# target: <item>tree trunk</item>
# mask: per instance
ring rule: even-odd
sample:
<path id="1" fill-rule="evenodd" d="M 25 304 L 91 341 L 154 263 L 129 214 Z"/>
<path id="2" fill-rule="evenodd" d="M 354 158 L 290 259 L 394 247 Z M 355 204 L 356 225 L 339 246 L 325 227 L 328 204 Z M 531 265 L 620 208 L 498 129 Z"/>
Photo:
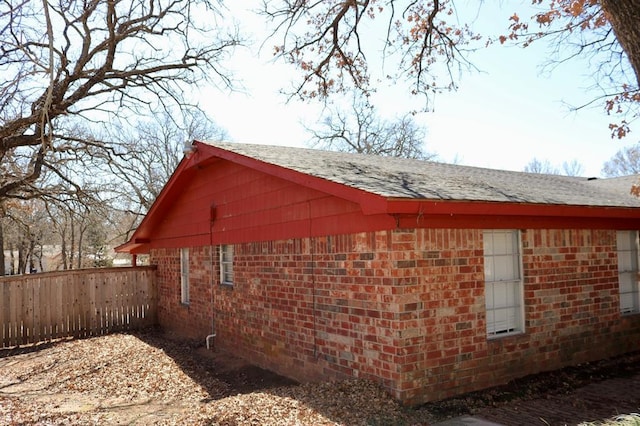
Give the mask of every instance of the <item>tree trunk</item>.
<path id="1" fill-rule="evenodd" d="M 34 250 L 34 255 L 37 259 L 39 270 L 41 272 L 45 272 L 43 259 L 44 255 L 44 247 L 42 243 L 42 235 L 39 240 L 40 241 L 37 245 L 37 250 L 38 251 Z"/>
<path id="2" fill-rule="evenodd" d="M 71 215 L 70 220 L 70 244 L 69 263 L 68 265 L 70 270 L 74 268 L 73 262 L 74 264 L 74 257 L 76 252 L 75 241 L 75 225 L 73 217 L 73 215 Z"/>
<path id="3" fill-rule="evenodd" d="M 27 245 L 25 240 L 21 239 L 18 246 L 18 274 L 25 274 L 27 263 L 28 258 L 27 251 Z"/>
<path id="4" fill-rule="evenodd" d="M 68 260 L 67 239 L 67 229 L 66 224 L 60 226 L 59 231 L 61 243 L 61 252 L 62 270 L 69 270 L 68 264 Z"/>
<path id="5" fill-rule="evenodd" d="M 11 275 L 15 275 L 16 273 L 15 266 L 15 262 L 14 247 L 12 243 L 9 248 L 10 252 L 10 271 Z"/>
<path id="6" fill-rule="evenodd" d="M 35 252 L 35 242 L 32 235 L 32 238 L 29 245 L 29 255 L 28 259 L 29 273 L 31 273 L 35 272 L 34 256 Z"/>
<path id="7" fill-rule="evenodd" d="M 640 87 L 640 0 L 601 0 L 601 5 L 607 16 L 611 24 L 618 41 L 626 53 L 629 60 L 634 70 L 638 87 Z"/>
<path id="8" fill-rule="evenodd" d="M 0 262 L 0 277 L 6 275 L 5 264 L 4 244 L 3 225 L 2 221 L 0 219 L 0 251 L 2 254 Z"/>
<path id="9" fill-rule="evenodd" d="M 78 253 L 77 260 L 77 269 L 82 269 L 83 266 L 82 263 L 84 253 L 83 252 L 83 245 L 84 229 L 80 226 L 79 233 L 77 249 Z"/>

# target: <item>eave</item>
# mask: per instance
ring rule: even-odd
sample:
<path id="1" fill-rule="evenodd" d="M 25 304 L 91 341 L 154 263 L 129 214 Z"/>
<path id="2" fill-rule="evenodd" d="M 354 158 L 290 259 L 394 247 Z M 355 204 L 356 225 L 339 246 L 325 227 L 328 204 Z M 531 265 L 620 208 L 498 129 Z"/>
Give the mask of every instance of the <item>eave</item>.
<path id="1" fill-rule="evenodd" d="M 124 252 L 133 254 L 148 253 L 150 245 L 150 239 L 135 238 L 119 246 L 115 247 L 115 252 Z"/>
<path id="2" fill-rule="evenodd" d="M 443 214 L 452 215 L 487 215 L 496 214 L 499 208 L 501 215 L 530 216 L 578 217 L 596 217 L 640 219 L 640 208 L 626 207 L 594 206 L 563 205 L 557 204 L 516 203 L 500 202 L 474 201 L 404 199 L 387 199 L 385 212 L 389 214 L 430 214 L 439 215 Z"/>
<path id="3" fill-rule="evenodd" d="M 474 201 L 438 200 L 388 199 L 387 213 L 395 217 L 399 227 L 413 226 L 432 227 L 451 227 L 460 228 L 465 227 L 534 228 L 554 228 L 561 227 L 579 228 L 636 229 L 640 228 L 640 208 L 626 207 L 559 205 L 549 204 L 517 203 Z"/>
<path id="4" fill-rule="evenodd" d="M 183 158 L 132 237 L 130 241 L 116 248 L 117 252 L 148 253 L 153 232 L 180 195 L 183 187 L 197 171 L 211 166 L 222 159 L 240 165 L 343 199 L 357 203 L 364 215 L 388 215 L 394 218 L 398 227 L 504 227 L 550 228 L 571 226 L 575 228 L 584 227 L 619 229 L 640 229 L 640 208 L 566 205 L 481 201 L 431 200 L 408 198 L 390 198 L 273 164 L 194 140 L 192 153 Z"/>

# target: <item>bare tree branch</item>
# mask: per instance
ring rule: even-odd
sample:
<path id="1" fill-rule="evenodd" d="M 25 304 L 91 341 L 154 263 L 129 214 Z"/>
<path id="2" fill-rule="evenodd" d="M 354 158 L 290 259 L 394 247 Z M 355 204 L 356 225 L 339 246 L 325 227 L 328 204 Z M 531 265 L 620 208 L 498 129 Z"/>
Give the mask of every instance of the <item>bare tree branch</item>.
<path id="1" fill-rule="evenodd" d="M 310 1 L 264 2 L 262 13 L 276 24 L 272 37 L 280 37 L 282 41 L 275 48 L 275 55 L 296 66 L 303 72 L 301 82 L 288 94 L 306 99 L 319 97 L 323 99 L 335 92 L 345 92 L 352 87 L 366 94 L 371 91 L 369 69 L 362 42 L 366 38 L 373 38 L 367 32 L 367 26 L 380 16 L 387 20 L 387 38 L 383 47 L 385 54 L 401 54 L 400 67 L 388 78 L 395 79 L 402 78 L 413 81 L 414 93 L 428 94 L 441 89 L 449 89 L 455 86 L 453 74 L 457 67 L 470 65 L 466 58 L 466 48 L 478 37 L 466 26 L 456 26 L 450 15 L 454 13 L 452 0 L 411 1 L 389 0 L 381 2 L 350 0 Z M 447 82 L 440 83 L 439 67 L 444 67 L 449 77 Z M 401 16 L 396 14 L 397 9 L 403 9 Z"/>
<path id="2" fill-rule="evenodd" d="M 81 122 L 86 126 L 109 122 L 115 117 L 152 112 L 154 108 L 172 109 L 176 104 L 186 106 L 190 103 L 185 96 L 188 86 L 205 81 L 227 87 L 233 82 L 220 63 L 232 48 L 241 42 L 234 27 L 218 25 L 219 4 L 213 0 L 174 0 L 167 2 L 156 0 L 87 0 L 80 2 L 64 0 L 53 3 L 49 0 L 24 0 L 20 3 L 4 2 L 0 5 L 0 71 L 4 80 L 0 88 L 0 199 L 29 198 L 35 194 L 34 185 L 41 180 L 45 168 L 62 179 L 67 173 L 63 167 L 68 162 L 63 154 L 89 148 L 88 143 L 70 132 Z"/>
<path id="3" fill-rule="evenodd" d="M 351 110 L 345 111 L 336 108 L 329 112 L 318 129 L 306 128 L 312 135 L 311 145 L 324 149 L 348 152 L 410 158 L 433 159 L 435 154 L 427 153 L 424 148 L 426 137 L 425 130 L 416 124 L 412 115 L 408 114 L 393 121 L 384 121 L 378 116 L 374 107 L 363 97 L 356 94 L 352 101 Z"/>

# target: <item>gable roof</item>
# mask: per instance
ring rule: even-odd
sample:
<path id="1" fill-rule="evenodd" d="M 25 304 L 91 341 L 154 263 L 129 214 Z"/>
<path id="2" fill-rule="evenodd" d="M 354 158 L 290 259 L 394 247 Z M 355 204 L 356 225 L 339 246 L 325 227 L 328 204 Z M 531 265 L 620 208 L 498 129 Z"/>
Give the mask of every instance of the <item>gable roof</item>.
<path id="1" fill-rule="evenodd" d="M 508 171 L 440 163 L 429 161 L 289 147 L 232 143 L 206 142 L 204 144 L 280 167 L 387 198 L 462 201 L 505 202 L 585 206 L 640 207 L 640 199 L 630 194 L 631 186 L 639 180 L 639 175 L 618 178 L 600 179 Z"/>
<path id="2" fill-rule="evenodd" d="M 439 163 L 438 162 L 278 146 L 217 142 L 193 142 L 193 153 L 184 157 L 130 240 L 115 250 L 143 253 L 147 251 L 155 228 L 164 218 L 197 171 L 220 160 L 224 160 L 359 204 L 363 215 L 393 215 L 398 220 L 403 215 L 459 218 L 464 217 L 528 217 L 539 226 L 548 226 L 537 220 L 543 217 L 552 218 L 563 218 L 574 226 L 594 226 L 593 220 L 605 220 L 608 228 L 615 219 L 616 226 L 637 229 L 640 218 L 640 199 L 630 194 L 630 187 L 640 179 L 640 175 L 606 179 L 599 179 L 518 172 Z M 500 218 L 502 225 L 511 227 L 512 223 Z M 591 221 L 578 223 L 575 219 Z"/>

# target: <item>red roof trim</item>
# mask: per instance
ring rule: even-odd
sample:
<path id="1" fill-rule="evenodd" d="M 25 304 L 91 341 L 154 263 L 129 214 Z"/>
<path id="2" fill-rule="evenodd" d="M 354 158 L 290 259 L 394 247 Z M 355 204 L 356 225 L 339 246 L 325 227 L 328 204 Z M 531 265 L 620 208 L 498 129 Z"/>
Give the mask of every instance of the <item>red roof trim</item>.
<path id="1" fill-rule="evenodd" d="M 313 189 L 359 204 L 365 215 L 388 214 L 396 217 L 396 221 L 399 226 L 402 216 L 432 216 L 434 226 L 437 222 L 442 226 L 460 225 L 469 226 L 486 224 L 489 217 L 494 217 L 505 224 L 510 222 L 507 217 L 523 219 L 541 217 L 553 218 L 547 225 L 580 218 L 584 219 L 588 218 L 597 219 L 603 222 L 618 219 L 624 220 L 625 224 L 631 224 L 640 219 L 640 208 L 627 208 L 491 202 L 443 200 L 390 199 L 358 189 L 269 163 L 194 140 L 192 154 L 183 158 L 145 217 L 128 242 L 117 247 L 116 252 L 147 253 L 152 243 L 149 239 L 154 229 L 180 194 L 182 185 L 190 179 L 197 169 L 209 166 L 219 159 L 226 160 Z"/>
<path id="2" fill-rule="evenodd" d="M 150 247 L 150 243 L 137 243 L 130 241 L 114 248 L 115 252 L 122 252 L 134 254 L 144 253 L 148 253 Z"/>
<path id="3" fill-rule="evenodd" d="M 445 200 L 441 201 L 429 201 L 409 199 L 403 200 L 389 200 L 387 213 L 392 214 L 437 215 L 460 215 L 489 216 L 493 215 L 508 216 L 522 216 L 571 217 L 640 219 L 640 208 L 584 206 L 537 204 L 507 203 L 501 202 L 482 202 Z"/>

